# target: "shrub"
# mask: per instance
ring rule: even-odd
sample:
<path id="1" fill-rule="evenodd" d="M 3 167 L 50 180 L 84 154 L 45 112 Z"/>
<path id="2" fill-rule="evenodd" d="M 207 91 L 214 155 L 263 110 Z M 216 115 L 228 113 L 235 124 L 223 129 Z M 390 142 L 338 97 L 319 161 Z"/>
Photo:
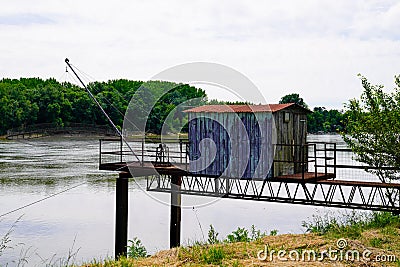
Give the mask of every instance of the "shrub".
<path id="1" fill-rule="evenodd" d="M 248 242 L 251 240 L 248 235 L 248 231 L 247 229 L 238 227 L 238 229 L 227 236 L 227 238 L 225 241 L 229 243 L 240 242 Z"/>
<path id="2" fill-rule="evenodd" d="M 130 242 L 130 246 L 128 246 L 128 254 L 127 252 L 128 257 L 136 259 L 138 258 L 142 258 L 147 256 L 147 251 L 146 249 L 141 242 L 136 236 L 133 240 L 129 240 L 128 242 Z"/>
<path id="3" fill-rule="evenodd" d="M 218 265 L 222 264 L 222 261 L 225 257 L 225 253 L 223 249 L 219 247 L 210 247 L 209 249 L 205 251 L 202 255 L 202 261 L 207 264 L 213 264 Z"/>
<path id="4" fill-rule="evenodd" d="M 219 243 L 218 237 L 219 233 L 215 231 L 214 227 L 211 225 L 210 224 L 210 228 L 208 232 L 208 243 L 211 244 L 215 244 Z"/>
<path id="5" fill-rule="evenodd" d="M 346 236 L 351 238 L 355 238 L 360 236 L 363 230 L 368 229 L 374 229 L 378 228 L 381 229 L 385 227 L 400 227 L 400 220 L 399 216 L 388 212 L 381 212 L 361 213 L 353 212 L 336 215 L 328 214 L 322 215 L 313 215 L 312 221 L 307 222 L 303 221 L 301 226 L 305 227 L 307 232 L 315 233 L 323 235 L 328 234 Z"/>
<path id="6" fill-rule="evenodd" d="M 278 230 L 275 229 L 270 231 L 270 236 L 276 236 L 278 234 Z"/>
<path id="7" fill-rule="evenodd" d="M 263 233 L 259 230 L 256 229 L 254 225 L 252 225 L 250 231 L 251 231 L 250 234 L 250 238 L 252 241 L 256 241 L 261 239 L 261 238 L 266 236 L 266 234 L 264 231 Z"/>

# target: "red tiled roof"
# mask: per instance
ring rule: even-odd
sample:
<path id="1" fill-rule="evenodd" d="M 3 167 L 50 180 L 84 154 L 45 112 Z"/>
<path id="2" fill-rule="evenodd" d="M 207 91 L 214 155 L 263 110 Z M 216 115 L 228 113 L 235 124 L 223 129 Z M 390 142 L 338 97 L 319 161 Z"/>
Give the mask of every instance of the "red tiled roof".
<path id="1" fill-rule="evenodd" d="M 299 106 L 294 103 L 288 103 L 286 104 L 280 104 L 258 105 L 205 105 L 189 109 L 184 111 L 185 112 L 190 112 L 197 113 L 201 112 L 222 113 L 236 112 L 237 113 L 260 112 L 275 112 L 286 108 L 293 105 Z M 298 106 L 302 108 L 304 107 Z M 303 108 L 306 110 L 308 109 Z"/>

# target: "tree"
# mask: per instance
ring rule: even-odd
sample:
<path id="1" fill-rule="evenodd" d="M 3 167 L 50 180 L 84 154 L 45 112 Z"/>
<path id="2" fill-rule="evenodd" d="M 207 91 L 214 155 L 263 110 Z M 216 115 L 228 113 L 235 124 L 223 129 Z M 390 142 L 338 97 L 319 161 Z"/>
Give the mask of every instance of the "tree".
<path id="1" fill-rule="evenodd" d="M 44 80 L 39 78 L 22 78 L 18 79 L 0 79 L 0 134 L 5 134 L 8 129 L 25 125 L 47 123 L 51 123 L 55 126 L 67 126 L 73 123 L 82 123 L 102 125 L 109 123 L 106 118 L 88 95 L 84 89 L 70 83 L 60 83 L 53 79 Z M 146 132 L 160 133 L 163 124 L 169 113 L 181 104 L 197 106 L 207 101 L 205 91 L 186 84 L 180 84 L 162 81 L 150 81 L 145 84 L 147 89 L 135 94 L 144 82 L 119 79 L 106 82 L 92 82 L 87 85 L 101 105 L 117 126 L 122 127 L 125 112 L 132 97 L 136 97 L 134 103 L 130 108 L 134 112 L 138 122 L 147 123 Z M 179 107 L 175 113 L 171 124 L 164 127 L 166 132 L 174 132 L 188 121 L 183 112 L 184 107 Z M 157 95 L 161 98 L 152 107 Z M 147 109 L 152 112 L 148 116 L 144 113 Z"/>
<path id="2" fill-rule="evenodd" d="M 395 76 L 395 83 L 397 86 L 392 93 L 386 93 L 383 91 L 384 85 L 371 85 L 365 77 L 359 75 L 364 91 L 359 99 L 352 99 L 346 105 L 346 126 L 347 134 L 343 136 L 344 140 L 356 155 L 358 160 L 376 168 L 370 171 L 378 176 L 382 182 L 388 182 L 399 179 L 400 169 L 400 76 Z"/>
<path id="3" fill-rule="evenodd" d="M 313 109 L 313 113 L 308 114 L 308 124 L 307 128 L 309 132 L 313 133 L 322 132 L 341 132 L 344 130 L 343 119 L 343 113 L 339 111 L 334 109 L 328 110 L 324 107 L 316 107 Z"/>
<path id="4" fill-rule="evenodd" d="M 291 103 L 295 103 L 299 105 L 305 107 L 303 108 L 308 108 L 308 105 L 304 102 L 303 98 L 300 97 L 298 93 L 294 93 L 290 94 L 283 96 L 279 102 L 279 104 Z"/>

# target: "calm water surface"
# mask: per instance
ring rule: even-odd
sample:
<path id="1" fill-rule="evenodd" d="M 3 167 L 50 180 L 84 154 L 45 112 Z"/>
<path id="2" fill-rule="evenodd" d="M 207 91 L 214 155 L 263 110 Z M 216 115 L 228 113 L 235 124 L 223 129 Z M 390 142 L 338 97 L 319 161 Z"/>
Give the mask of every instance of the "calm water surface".
<path id="1" fill-rule="evenodd" d="M 0 215 L 77 185 L 80 186 L 0 218 L 0 239 L 11 228 L 9 247 L 0 256 L 0 265 L 16 266 L 19 259 L 26 259 L 28 263 L 24 266 L 41 266 L 45 263 L 56 263 L 65 259 L 71 251 L 77 253 L 74 262 L 78 264 L 96 259 L 102 259 L 113 256 L 114 238 L 115 179 L 117 174 L 98 170 L 98 140 L 74 137 L 61 139 L 41 139 L 26 141 L 0 141 Z M 186 207 L 182 211 L 182 243 L 186 244 L 197 240 L 202 241 L 207 238 L 207 232 L 211 223 L 222 238 L 239 227 L 250 228 L 253 224 L 259 229 L 268 231 L 276 229 L 281 233 L 301 233 L 305 230 L 301 225 L 302 221 L 306 220 L 316 213 L 323 213 L 329 209 L 304 206 L 240 200 L 219 199 L 191 196 L 182 196 L 182 205 Z M 169 203 L 169 194 L 144 192 L 141 188 L 145 187 L 146 180 L 131 180 L 129 202 L 129 238 L 139 237 L 150 254 L 169 247 L 169 206 L 162 201 Z M 309 140 L 330 141 L 339 142 L 344 145 L 339 136 L 331 135 L 309 136 Z"/>

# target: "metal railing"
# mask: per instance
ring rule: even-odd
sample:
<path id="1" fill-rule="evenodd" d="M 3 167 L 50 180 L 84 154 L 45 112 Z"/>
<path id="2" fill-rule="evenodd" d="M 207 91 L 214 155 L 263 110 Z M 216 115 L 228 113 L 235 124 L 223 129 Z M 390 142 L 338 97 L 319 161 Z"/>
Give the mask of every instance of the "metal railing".
<path id="1" fill-rule="evenodd" d="M 305 178 L 305 174 L 308 174 L 308 178 L 316 178 L 319 176 L 332 177 L 336 177 L 336 144 L 334 143 L 313 142 L 301 145 L 287 144 L 275 144 L 275 154 L 272 169 L 273 177 L 287 176 L 300 174 L 303 181 Z M 314 177 L 309 175 L 313 172 Z"/>
<path id="2" fill-rule="evenodd" d="M 189 143 L 187 139 L 181 138 L 177 139 L 167 138 L 142 137 L 140 138 L 131 138 L 127 140 L 137 156 L 139 157 L 140 161 L 133 157 L 133 153 L 128 148 L 120 138 L 108 138 L 100 139 L 100 164 L 116 163 L 139 162 L 142 166 L 146 162 L 151 162 L 154 164 L 160 164 L 179 163 L 187 167 L 183 168 L 188 170 L 189 156 Z M 275 144 L 275 155 L 271 172 L 267 177 L 278 177 L 283 176 L 290 177 L 290 175 L 300 175 L 304 181 L 306 173 L 308 178 L 313 178 L 310 173 L 313 173 L 315 178 L 323 176 L 328 177 L 328 174 L 332 179 L 336 174 L 336 144 L 332 143 L 307 143 L 303 145 L 279 144 Z"/>
<path id="3" fill-rule="evenodd" d="M 131 138 L 126 140 L 139 158 L 142 165 L 144 162 L 163 163 L 179 163 L 188 165 L 189 151 L 188 143 L 187 139 L 181 138 L 178 139 L 166 138 L 142 137 L 144 138 Z M 99 158 L 100 165 L 106 163 L 115 163 L 138 162 L 136 158 L 133 157 L 133 154 L 121 138 L 104 138 L 100 140 L 100 160 Z"/>

